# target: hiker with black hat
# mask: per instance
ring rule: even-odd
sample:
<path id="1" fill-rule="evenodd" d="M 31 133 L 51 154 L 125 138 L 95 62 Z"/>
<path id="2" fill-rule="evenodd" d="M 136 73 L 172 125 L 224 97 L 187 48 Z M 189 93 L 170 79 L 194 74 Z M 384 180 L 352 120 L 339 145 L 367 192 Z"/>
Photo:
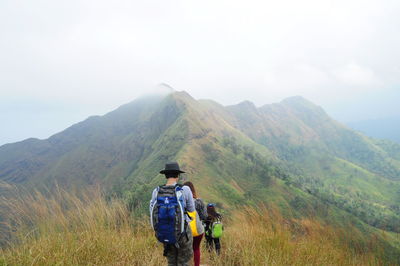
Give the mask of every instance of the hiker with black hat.
<path id="1" fill-rule="evenodd" d="M 164 244 L 164 256 L 166 256 L 169 266 L 175 265 L 184 266 L 188 265 L 193 256 L 193 246 L 192 248 L 193 239 L 191 230 L 188 226 L 190 219 L 187 213 L 195 211 L 194 199 L 191 191 L 189 187 L 178 184 L 179 175 L 186 172 L 180 170 L 178 162 L 173 162 L 165 164 L 165 169 L 160 171 L 167 179 L 167 183 L 154 189 L 150 203 L 150 221 L 158 241 Z"/>

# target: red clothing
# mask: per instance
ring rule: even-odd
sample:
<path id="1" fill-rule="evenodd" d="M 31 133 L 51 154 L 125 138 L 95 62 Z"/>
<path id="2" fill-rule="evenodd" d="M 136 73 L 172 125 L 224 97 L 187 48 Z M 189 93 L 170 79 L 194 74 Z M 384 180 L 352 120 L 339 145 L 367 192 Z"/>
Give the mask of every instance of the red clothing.
<path id="1" fill-rule="evenodd" d="M 201 235 L 194 237 L 193 238 L 193 242 L 194 260 L 194 266 L 199 266 L 200 264 L 200 245 L 202 238 L 204 234 L 201 234 Z"/>

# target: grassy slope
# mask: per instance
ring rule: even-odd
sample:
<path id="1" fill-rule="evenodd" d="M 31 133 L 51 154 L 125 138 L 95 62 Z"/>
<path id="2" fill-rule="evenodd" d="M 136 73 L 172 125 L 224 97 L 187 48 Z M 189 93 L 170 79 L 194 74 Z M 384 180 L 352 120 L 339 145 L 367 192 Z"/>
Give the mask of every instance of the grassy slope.
<path id="1" fill-rule="evenodd" d="M 82 193 L 71 193 L 59 189 L 49 195 L 44 195 L 38 192 L 32 193 L 13 193 L 14 197 L 7 201 L 0 201 L 1 207 L 8 210 L 16 237 L 13 243 L 18 243 L 0 250 L 0 265 L 148 265 L 160 265 L 166 263 L 162 255 L 162 245 L 157 243 L 147 221 L 136 219 L 130 216 L 128 210 L 121 201 L 106 202 L 99 190 Z M 219 258 L 202 250 L 202 263 L 209 265 L 375 265 L 393 265 L 396 261 L 385 258 L 382 252 L 384 248 L 376 240 L 376 236 L 368 237 L 355 228 L 347 231 L 309 219 L 284 219 L 275 208 L 259 206 L 257 210 L 250 207 L 232 212 L 231 216 L 225 219 L 225 231 L 222 241 L 222 253 Z"/>
<path id="2" fill-rule="evenodd" d="M 367 225 L 346 212 L 329 204 L 322 203 L 319 199 L 292 186 L 288 186 L 283 180 L 285 176 L 284 171 L 277 167 L 277 158 L 264 146 L 259 145 L 240 132 L 215 113 L 208 103 L 199 104 L 191 99 L 185 99 L 185 103 L 193 105 L 185 115 L 190 122 L 189 127 L 189 139 L 187 143 L 179 154 L 178 158 L 189 171 L 189 178 L 196 184 L 201 196 L 209 201 L 215 202 L 229 212 L 232 207 L 244 204 L 257 204 L 257 202 L 266 202 L 275 204 L 286 217 L 303 217 L 308 215 L 327 223 L 349 229 L 349 225 L 358 227 L 368 235 L 380 233 L 380 231 Z M 391 238 L 387 247 L 388 253 L 400 253 L 390 245 L 396 242 Z M 239 147 L 238 151 L 232 147 L 233 143 Z M 226 139 L 233 139 L 233 142 L 225 142 Z M 382 237 L 378 240 L 386 242 Z M 365 185 L 370 185 L 366 180 Z"/>
<path id="3" fill-rule="evenodd" d="M 19 143 L 0 146 L 0 178 L 9 182 L 41 184 L 55 180 L 63 184 L 88 185 L 96 183 L 107 183 L 113 179 L 123 178 L 131 174 L 139 160 L 148 156 L 150 147 L 179 116 L 180 109 L 171 101 L 171 97 L 151 97 L 136 100 L 100 117 L 92 117 L 65 130 L 45 140 L 37 140 L 31 139 Z"/>
<path id="4" fill-rule="evenodd" d="M 162 168 L 165 161 L 177 159 L 188 173 L 185 178 L 194 181 L 202 197 L 209 201 L 217 202 L 227 214 L 234 212 L 235 207 L 250 204 L 254 206 L 261 201 L 275 204 L 285 217 L 300 218 L 310 216 L 322 223 L 329 223 L 333 226 L 341 226 L 343 230 L 349 230 L 351 223 L 368 236 L 378 234 L 377 240 L 386 245 L 385 251 L 387 256 L 398 251 L 393 247 L 396 235 L 387 234 L 385 238 L 380 236 L 380 231 L 365 224 L 348 213 L 333 206 L 328 202 L 322 202 L 318 194 L 310 195 L 292 184 L 305 177 L 311 179 L 302 183 L 313 182 L 318 177 L 330 194 L 339 198 L 344 189 L 338 188 L 342 185 L 347 189 L 350 184 L 355 194 L 366 188 L 368 192 L 383 189 L 377 194 L 365 199 L 369 203 L 380 203 L 387 210 L 386 204 L 392 200 L 396 186 L 388 183 L 387 178 L 381 183 L 376 175 L 340 157 L 328 156 L 325 165 L 322 161 L 320 146 L 306 147 L 307 156 L 298 156 L 302 161 L 293 160 L 291 165 L 281 168 L 289 162 L 281 159 L 282 151 L 291 156 L 304 152 L 301 148 L 295 149 L 305 141 L 312 143 L 315 139 L 315 133 L 305 122 L 292 124 L 290 119 L 280 126 L 276 120 L 282 109 L 289 112 L 287 108 L 277 105 L 273 106 L 272 118 L 262 123 L 258 120 L 260 115 L 255 107 L 248 103 L 240 109 L 246 119 L 246 128 L 240 128 L 240 124 L 229 109 L 208 101 L 196 101 L 184 92 L 171 95 L 155 108 L 140 113 L 139 131 L 126 135 L 122 134 L 126 129 L 120 129 L 121 137 L 116 140 L 119 144 L 117 150 L 128 149 L 126 153 L 136 158 L 129 162 L 129 156 L 117 160 L 116 166 L 100 174 L 113 185 L 114 193 L 125 197 L 133 210 L 147 211 L 148 198 L 152 189 L 164 181 L 158 170 Z M 257 138 L 258 134 L 275 139 L 278 145 L 282 144 L 286 150 L 279 146 L 259 145 L 267 143 Z M 346 173 L 355 169 L 360 169 L 350 183 Z M 301 168 L 300 174 L 291 174 L 291 180 L 288 179 L 287 169 L 291 170 Z M 246 116 L 247 109 L 257 112 L 251 116 Z M 311 118 L 307 118 L 308 123 L 316 122 Z M 95 150 L 91 155 L 94 156 L 101 152 Z M 60 163 L 65 168 L 68 163 Z M 84 146 L 79 149 L 89 149 Z"/>
<path id="5" fill-rule="evenodd" d="M 310 191 L 320 198 L 327 200 L 354 213 L 362 219 L 372 225 L 399 231 L 400 211 L 396 206 L 400 203 L 399 199 L 400 183 L 399 152 L 400 148 L 388 143 L 376 142 L 355 132 L 350 130 L 329 118 L 322 109 L 299 97 L 295 97 L 286 100 L 279 104 L 273 104 L 258 108 L 248 102 L 225 108 L 210 101 L 203 101 L 210 107 L 219 112 L 224 119 L 258 143 L 263 145 L 272 151 L 283 161 L 282 165 L 290 172 L 293 183 L 305 191 Z"/>

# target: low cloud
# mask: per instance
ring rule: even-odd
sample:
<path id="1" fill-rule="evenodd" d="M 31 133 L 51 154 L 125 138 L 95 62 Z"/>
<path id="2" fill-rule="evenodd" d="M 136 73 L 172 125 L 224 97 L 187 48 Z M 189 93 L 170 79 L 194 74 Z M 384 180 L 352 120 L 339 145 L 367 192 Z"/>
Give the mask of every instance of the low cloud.
<path id="1" fill-rule="evenodd" d="M 2 0 L 0 6 L 0 106 L 10 106 L 9 102 L 28 101 L 32 107 L 25 117 L 31 117 L 45 100 L 58 107 L 60 111 L 67 109 L 72 113 L 101 114 L 146 93 L 157 84 L 164 82 L 179 90 L 186 90 L 196 98 L 212 98 L 224 104 L 233 104 L 245 99 L 253 101 L 258 105 L 274 102 L 293 95 L 301 95 L 321 105 L 343 110 L 341 103 L 345 100 L 356 104 L 364 92 L 385 94 L 387 90 L 400 87 L 399 69 L 400 55 L 399 15 L 400 1 L 382 0 L 303 0 L 262 1 L 210 0 L 198 1 L 160 0 L 138 1 L 123 0 L 109 1 L 54 1 Z M 3 127 L 11 127 L 13 114 L 17 108 L 10 107 L 7 113 L 11 116 Z M 27 132 L 27 136 L 35 136 L 35 132 L 21 126 L 21 131 Z M 47 121 L 43 126 L 51 127 L 53 123 Z"/>
<path id="2" fill-rule="evenodd" d="M 376 88 L 384 85 L 380 80 L 373 70 L 369 68 L 361 66 L 353 62 L 341 67 L 336 69 L 332 71 L 333 76 L 340 82 L 346 85 L 351 86 L 354 88 L 363 89 L 368 89 L 372 87 Z"/>

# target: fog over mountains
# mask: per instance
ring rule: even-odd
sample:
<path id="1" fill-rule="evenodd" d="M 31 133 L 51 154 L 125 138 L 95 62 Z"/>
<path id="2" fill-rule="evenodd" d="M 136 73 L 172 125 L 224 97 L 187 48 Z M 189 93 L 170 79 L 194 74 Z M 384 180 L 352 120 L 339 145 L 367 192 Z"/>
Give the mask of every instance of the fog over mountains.
<path id="1" fill-rule="evenodd" d="M 214 202 L 225 218 L 231 245 L 227 245 L 219 260 L 204 260 L 205 265 L 294 265 L 319 265 L 334 264 L 330 256 L 344 254 L 337 265 L 400 265 L 400 48 L 400 1 L 386 0 L 351 1 L 311 0 L 261 1 L 257 0 L 115 1 L 50 1 L 0 1 L 0 84 L 0 265 L 61 264 L 129 264 L 133 255 L 140 262 L 156 253 L 155 261 L 163 261 L 162 252 L 146 246 L 154 239 L 152 230 L 137 230 L 145 225 L 136 221 L 148 214 L 148 202 L 152 190 L 166 180 L 159 172 L 168 161 L 177 161 L 186 172 L 179 181 L 191 180 L 206 203 Z M 117 202 L 127 220 L 126 232 L 119 229 L 120 213 L 108 217 Z M 94 221 L 97 213 L 109 218 L 96 220 L 99 226 L 90 231 L 84 223 L 76 223 L 74 217 L 85 216 L 81 221 Z M 253 213 L 253 222 L 246 224 L 249 234 L 240 225 Z M 70 192 L 78 200 L 86 198 L 82 208 L 74 204 Z M 98 229 L 110 227 L 115 222 L 114 235 Z M 121 233 L 125 234 L 125 245 L 119 245 Z M 255 259 L 253 248 L 257 245 L 259 259 Z M 302 254 L 304 260 L 284 260 L 289 257 L 298 258 Z M 95 235 L 103 238 L 103 246 L 99 245 Z M 291 252 L 281 244 L 289 241 Z M 12 247 L 6 251 L 2 247 L 9 242 Z M 60 234 L 60 225 L 64 226 L 66 234 Z M 35 228 L 50 229 L 44 234 Z M 87 234 L 86 242 L 82 241 L 82 232 Z M 235 241 L 243 237 L 247 242 Z M 252 240 L 255 234 L 260 242 Z M 29 217 L 37 217 L 36 223 Z"/>
<path id="2" fill-rule="evenodd" d="M 400 232 L 400 145 L 391 142 L 374 140 L 343 125 L 329 117 L 322 108 L 299 96 L 288 98 L 279 103 L 266 105 L 258 108 L 251 102 L 245 101 L 236 105 L 224 106 L 210 100 L 196 100 L 185 92 L 174 92 L 166 96 L 155 96 L 139 98 L 103 116 L 93 116 L 45 140 L 29 139 L 17 143 L 0 146 L 0 179 L 9 183 L 37 185 L 58 183 L 66 187 L 99 184 L 112 193 L 126 198 L 132 206 L 143 208 L 147 193 L 164 179 L 158 173 L 166 161 L 178 160 L 187 171 L 187 178 L 198 183 L 200 192 L 207 198 L 228 207 L 233 205 L 259 201 L 272 201 L 289 206 L 294 212 L 303 213 L 311 210 L 316 202 L 332 205 L 372 226 Z M 298 207 L 301 202 L 304 209 Z"/>

